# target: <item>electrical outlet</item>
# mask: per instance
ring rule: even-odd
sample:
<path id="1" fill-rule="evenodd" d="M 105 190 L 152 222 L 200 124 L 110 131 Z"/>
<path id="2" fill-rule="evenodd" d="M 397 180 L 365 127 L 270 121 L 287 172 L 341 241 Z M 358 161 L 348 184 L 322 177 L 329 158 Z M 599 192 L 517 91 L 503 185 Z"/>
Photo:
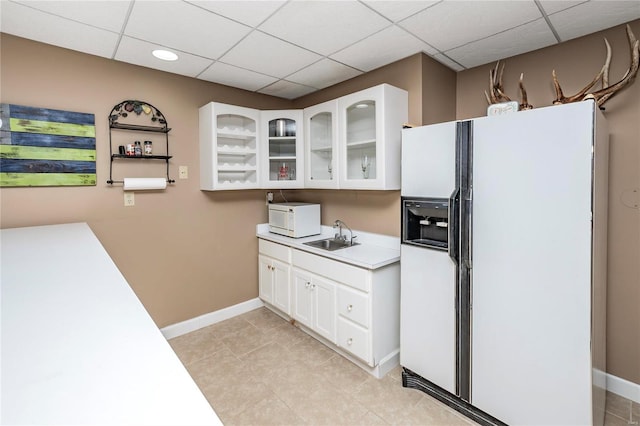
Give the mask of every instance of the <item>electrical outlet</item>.
<path id="1" fill-rule="evenodd" d="M 135 199 L 134 192 L 124 192 L 124 206 L 134 206 L 135 204 Z"/>
<path id="2" fill-rule="evenodd" d="M 273 202 L 273 193 L 271 192 L 267 192 L 266 195 L 266 202 L 265 204 L 267 205 L 272 202 Z"/>
<path id="3" fill-rule="evenodd" d="M 188 179 L 188 167 L 186 166 L 179 166 L 179 179 Z"/>

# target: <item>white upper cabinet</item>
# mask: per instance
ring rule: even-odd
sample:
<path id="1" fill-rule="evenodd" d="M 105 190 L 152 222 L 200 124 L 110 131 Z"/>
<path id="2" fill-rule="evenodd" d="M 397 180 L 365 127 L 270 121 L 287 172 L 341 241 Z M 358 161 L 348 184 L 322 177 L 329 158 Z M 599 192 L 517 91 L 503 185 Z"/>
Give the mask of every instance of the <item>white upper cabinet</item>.
<path id="1" fill-rule="evenodd" d="M 275 110 L 273 111 L 261 111 L 261 166 L 262 188 L 302 188 L 304 185 L 303 110 Z"/>
<path id="2" fill-rule="evenodd" d="M 305 176 L 304 187 L 311 188 L 338 189 L 338 160 L 337 137 L 338 133 L 337 124 L 337 101 L 333 100 L 304 109 L 305 145 Z"/>
<path id="3" fill-rule="evenodd" d="M 260 155 L 259 136 L 260 111 L 253 109 L 218 103 L 209 103 L 199 109 L 200 169 L 200 189 L 205 190 L 250 189 L 259 188 L 258 160 Z"/>
<path id="4" fill-rule="evenodd" d="M 371 88 L 301 110 L 260 110 L 212 102 L 200 108 L 200 144 L 201 190 L 312 188 L 337 189 L 400 190 L 400 152 L 402 127 L 408 120 L 408 92 L 385 83 Z"/>
<path id="5" fill-rule="evenodd" d="M 404 90 L 385 84 L 338 98 L 338 138 L 339 160 L 339 189 L 350 189 L 396 190 L 400 188 L 401 133 L 403 124 L 408 121 L 408 93 Z"/>

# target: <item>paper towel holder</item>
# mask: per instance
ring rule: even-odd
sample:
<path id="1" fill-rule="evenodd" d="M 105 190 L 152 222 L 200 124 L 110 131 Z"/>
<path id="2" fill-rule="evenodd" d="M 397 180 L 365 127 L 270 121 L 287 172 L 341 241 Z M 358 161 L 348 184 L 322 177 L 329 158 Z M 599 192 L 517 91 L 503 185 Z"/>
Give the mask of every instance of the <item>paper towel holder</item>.
<path id="1" fill-rule="evenodd" d="M 124 178 L 123 183 L 123 191 L 136 191 L 159 190 L 165 190 L 169 182 L 163 178 Z"/>
<path id="2" fill-rule="evenodd" d="M 125 182 L 124 180 L 110 180 L 112 179 L 106 181 L 106 182 L 111 185 L 116 184 L 123 184 L 123 187 Z M 157 179 L 161 179 L 165 180 L 166 184 L 171 184 L 175 183 L 175 180 L 171 179 L 159 178 Z"/>

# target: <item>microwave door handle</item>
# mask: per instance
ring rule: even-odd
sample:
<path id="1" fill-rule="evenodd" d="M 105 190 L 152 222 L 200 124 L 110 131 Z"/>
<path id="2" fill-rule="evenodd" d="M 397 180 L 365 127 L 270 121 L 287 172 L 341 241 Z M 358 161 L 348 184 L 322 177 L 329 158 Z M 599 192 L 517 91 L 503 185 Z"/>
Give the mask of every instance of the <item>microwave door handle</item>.
<path id="1" fill-rule="evenodd" d="M 460 189 L 456 188 L 451 195 L 449 199 L 448 222 L 448 254 L 457 266 L 459 263 L 459 255 L 460 257 L 459 248 L 459 226 L 460 228 L 459 219 L 460 211 L 459 207 L 460 201 Z"/>

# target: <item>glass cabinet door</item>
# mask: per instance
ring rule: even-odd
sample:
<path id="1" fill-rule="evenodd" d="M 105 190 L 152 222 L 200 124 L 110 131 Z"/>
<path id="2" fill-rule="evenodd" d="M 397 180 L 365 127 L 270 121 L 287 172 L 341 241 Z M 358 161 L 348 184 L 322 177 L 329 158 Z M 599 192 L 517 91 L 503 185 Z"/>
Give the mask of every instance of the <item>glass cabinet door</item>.
<path id="1" fill-rule="evenodd" d="M 346 109 L 346 179 L 351 180 L 376 179 L 377 140 L 376 129 L 376 101 L 369 99 L 360 101 L 350 105 Z"/>
<path id="2" fill-rule="evenodd" d="M 339 176 L 339 189 L 349 189 L 395 190 L 400 189 L 400 161 L 402 125 L 407 122 L 408 108 L 408 92 L 387 84 L 383 84 L 338 98 L 339 137 L 338 142 L 341 164 Z"/>
<path id="3" fill-rule="evenodd" d="M 336 149 L 337 125 L 337 101 L 331 101 L 304 109 L 305 129 L 305 139 L 306 147 L 305 154 L 306 166 L 305 187 L 320 188 L 337 188 L 338 182 L 338 153 Z"/>
<path id="4" fill-rule="evenodd" d="M 298 187 L 304 178 L 297 175 L 302 172 L 301 150 L 302 138 L 302 111 L 294 111 L 293 115 L 288 111 L 262 111 L 264 122 L 266 128 L 266 154 L 267 158 L 263 185 L 267 187 Z"/>

